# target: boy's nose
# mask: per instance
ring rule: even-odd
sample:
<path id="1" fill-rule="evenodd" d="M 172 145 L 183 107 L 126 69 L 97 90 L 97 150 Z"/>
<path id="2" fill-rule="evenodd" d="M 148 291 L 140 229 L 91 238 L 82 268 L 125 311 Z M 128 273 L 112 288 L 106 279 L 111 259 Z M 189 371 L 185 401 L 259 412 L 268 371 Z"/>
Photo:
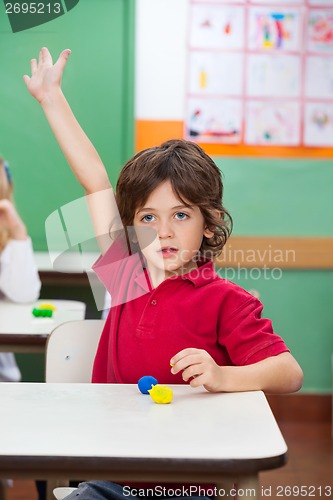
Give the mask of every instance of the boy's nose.
<path id="1" fill-rule="evenodd" d="M 164 239 L 170 237 L 172 237 L 173 233 L 170 224 L 165 222 L 166 223 L 160 223 L 158 229 L 158 235 L 160 239 Z"/>

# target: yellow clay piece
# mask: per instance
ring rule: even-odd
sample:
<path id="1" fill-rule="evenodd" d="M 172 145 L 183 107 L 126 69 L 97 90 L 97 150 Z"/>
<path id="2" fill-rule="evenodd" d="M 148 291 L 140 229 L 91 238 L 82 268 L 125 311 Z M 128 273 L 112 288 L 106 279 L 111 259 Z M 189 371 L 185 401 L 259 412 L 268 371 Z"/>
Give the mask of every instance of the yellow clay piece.
<path id="1" fill-rule="evenodd" d="M 41 309 L 48 309 L 54 311 L 56 310 L 56 307 L 51 304 L 47 303 L 42 303 L 44 304 L 40 304 L 38 308 Z"/>
<path id="2" fill-rule="evenodd" d="M 157 384 L 158 385 L 153 385 L 152 389 L 148 390 L 149 393 L 154 402 L 158 404 L 167 404 L 171 402 L 173 397 L 173 392 L 168 386 L 164 386 Z"/>

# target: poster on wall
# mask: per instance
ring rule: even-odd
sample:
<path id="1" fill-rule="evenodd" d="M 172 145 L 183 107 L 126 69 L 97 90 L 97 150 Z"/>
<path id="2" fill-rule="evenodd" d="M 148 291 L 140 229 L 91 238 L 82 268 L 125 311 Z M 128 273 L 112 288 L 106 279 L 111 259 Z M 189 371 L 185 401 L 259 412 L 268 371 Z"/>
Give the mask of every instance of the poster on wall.
<path id="1" fill-rule="evenodd" d="M 297 146 L 300 142 L 300 108 L 298 104 L 293 102 L 286 102 L 282 103 L 278 101 L 273 102 L 261 101 L 248 101 L 246 106 L 245 119 L 247 124 L 245 142 L 252 145 L 260 144 L 260 145 L 269 143 L 279 145 Z"/>
<path id="2" fill-rule="evenodd" d="M 263 4 L 267 4 L 280 5 L 281 3 L 285 3 L 289 5 L 295 4 L 300 5 L 304 4 L 304 0 L 287 0 L 284 2 L 278 2 L 275 0 L 252 0 L 248 3 Z M 323 0 L 326 1 L 332 1 L 330 0 Z"/>
<path id="3" fill-rule="evenodd" d="M 309 4 L 312 5 L 327 6 L 325 5 L 333 7 L 332 6 L 332 0 L 309 0 Z"/>
<path id="4" fill-rule="evenodd" d="M 309 15 L 307 27 L 308 27 L 307 40 L 307 47 L 308 51 L 329 52 L 333 53 L 333 9 L 327 10 L 316 10 L 310 10 Z M 333 3 L 331 0 L 331 7 Z"/>
<path id="5" fill-rule="evenodd" d="M 209 49 L 236 49 L 241 50 L 244 46 L 245 12 L 243 6 L 229 5 L 225 4 L 221 5 L 210 5 L 194 4 L 192 10 L 192 21 L 190 33 L 190 43 L 192 48 Z"/>
<path id="6" fill-rule="evenodd" d="M 268 7 L 262 6 L 249 8 L 248 29 L 248 46 L 250 50 L 282 49 L 288 51 L 298 51 L 300 48 L 300 10 L 288 8 L 279 8 L 278 11 L 272 6 Z"/>
<path id="7" fill-rule="evenodd" d="M 256 145 L 296 147 L 312 147 L 333 148 L 333 0 L 290 0 L 283 2 L 276 0 L 206 0 L 190 0 L 190 19 L 188 40 L 187 103 L 185 123 L 185 136 L 198 142 L 216 144 L 237 144 L 244 147 Z"/>
<path id="8" fill-rule="evenodd" d="M 191 139 L 200 142 L 209 142 L 213 143 L 222 139 L 224 142 L 235 143 L 239 143 L 241 136 L 242 108 L 242 102 L 238 99 L 212 99 L 194 98 L 189 100 L 188 105 L 188 114 L 186 120 L 188 128 L 188 134 Z"/>
<path id="9" fill-rule="evenodd" d="M 305 121 L 304 125 L 305 143 L 309 146 L 325 146 L 329 147 L 332 145 L 333 127 L 333 103 L 329 104 L 318 102 L 308 102 L 305 107 Z"/>

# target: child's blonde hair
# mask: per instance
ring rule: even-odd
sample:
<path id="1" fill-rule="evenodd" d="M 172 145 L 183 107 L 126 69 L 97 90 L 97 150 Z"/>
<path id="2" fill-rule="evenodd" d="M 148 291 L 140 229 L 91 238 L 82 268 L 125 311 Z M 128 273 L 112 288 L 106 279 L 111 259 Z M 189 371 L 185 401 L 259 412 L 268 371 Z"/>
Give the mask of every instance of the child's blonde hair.
<path id="1" fill-rule="evenodd" d="M 9 181 L 8 175 L 5 168 L 5 160 L 0 156 L 0 200 L 7 199 L 13 202 L 13 187 L 11 181 Z M 3 250 L 7 243 L 10 238 L 8 230 L 0 223 L 0 252 Z"/>

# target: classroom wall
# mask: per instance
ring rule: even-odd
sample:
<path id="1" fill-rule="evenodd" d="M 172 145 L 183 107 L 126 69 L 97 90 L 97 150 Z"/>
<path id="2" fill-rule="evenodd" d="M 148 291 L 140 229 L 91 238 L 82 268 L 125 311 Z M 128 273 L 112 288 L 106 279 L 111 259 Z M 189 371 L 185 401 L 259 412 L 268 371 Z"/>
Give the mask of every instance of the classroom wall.
<path id="1" fill-rule="evenodd" d="M 264 158 L 235 157 L 226 154 L 213 157 L 223 174 L 225 190 L 225 204 L 232 214 L 234 221 L 234 234 L 241 236 L 333 236 L 333 199 L 331 193 L 333 182 L 333 159 L 293 158 L 288 157 L 277 159 L 273 156 Z M 172 137 L 182 137 L 185 106 L 186 64 L 186 50 L 189 15 L 189 2 L 185 0 L 138 0 L 136 20 L 136 149 L 148 147 Z M 333 270 L 286 270 L 264 274 L 260 269 L 228 269 L 219 273 L 238 283 L 245 288 L 258 290 L 265 307 L 265 315 L 271 318 L 276 331 L 283 336 L 292 352 L 303 368 L 305 376 L 303 392 L 329 393 L 332 387 L 331 358 L 333 351 Z"/>
<path id="2" fill-rule="evenodd" d="M 136 37 L 135 58 L 136 62 L 135 73 L 135 115 L 137 120 L 182 120 L 184 115 L 185 98 L 186 36 L 186 30 L 188 11 L 188 0 L 136 0 Z"/>
<path id="3" fill-rule="evenodd" d="M 37 57 L 42 46 L 48 47 L 55 61 L 63 49 L 70 48 L 72 52 L 64 73 L 63 90 L 77 118 L 98 151 L 108 170 L 111 180 L 115 182 L 122 165 L 133 154 L 134 46 L 134 14 L 135 0 L 98 0 L 98 5 L 92 0 L 80 0 L 77 6 L 64 15 L 45 24 L 20 32 L 12 33 L 4 3 L 0 1 L 0 61 L 1 67 L 0 90 L 0 152 L 10 163 L 15 189 L 15 198 L 34 243 L 35 250 L 47 250 L 44 225 L 48 216 L 61 206 L 83 196 L 83 190 L 74 177 L 50 129 L 39 104 L 29 95 L 22 78 L 24 74 L 30 74 L 30 59 Z"/>

